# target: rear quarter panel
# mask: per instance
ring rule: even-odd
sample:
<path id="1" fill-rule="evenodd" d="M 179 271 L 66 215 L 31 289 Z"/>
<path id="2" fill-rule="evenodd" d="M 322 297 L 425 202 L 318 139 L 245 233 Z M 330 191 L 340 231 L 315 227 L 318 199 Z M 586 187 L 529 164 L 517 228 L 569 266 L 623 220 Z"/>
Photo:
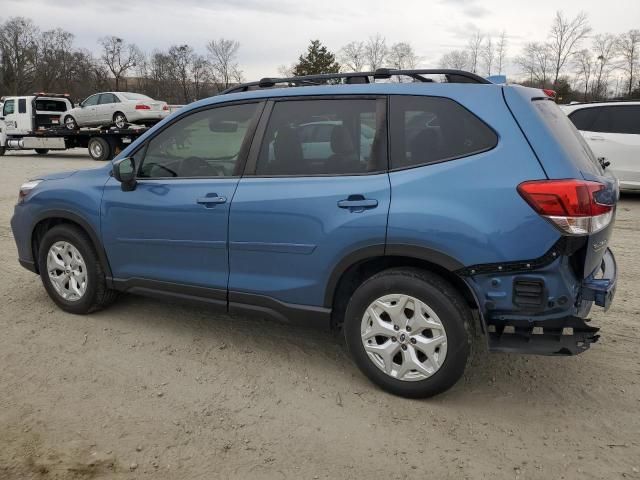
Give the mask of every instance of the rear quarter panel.
<path id="1" fill-rule="evenodd" d="M 390 173 L 392 195 L 387 238 L 388 244 L 405 244 L 421 246 L 446 254 L 466 266 L 478 264 L 534 259 L 546 253 L 560 236 L 552 226 L 533 211 L 518 194 L 516 187 L 521 181 L 546 178 L 544 172 L 505 104 L 500 87 L 473 86 L 465 85 L 462 89 L 452 85 L 447 91 L 447 97 L 457 101 L 494 129 L 498 136 L 498 145 L 493 149 L 483 153 L 445 162 Z"/>

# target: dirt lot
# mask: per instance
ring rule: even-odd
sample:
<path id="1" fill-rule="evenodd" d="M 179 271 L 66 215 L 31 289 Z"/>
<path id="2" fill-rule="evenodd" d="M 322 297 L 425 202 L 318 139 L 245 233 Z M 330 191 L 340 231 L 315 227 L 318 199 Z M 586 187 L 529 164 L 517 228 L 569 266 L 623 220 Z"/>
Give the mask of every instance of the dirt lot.
<path id="1" fill-rule="evenodd" d="M 110 309 L 84 318 L 63 313 L 49 300 L 37 277 L 19 266 L 9 223 L 19 184 L 40 173 L 100 166 L 80 152 L 37 157 L 9 152 L 0 162 L 0 479 L 144 478 L 163 479 L 263 478 L 274 479 L 420 478 L 601 479 L 640 477 L 640 197 L 624 197 L 620 205 L 613 245 L 619 265 L 620 281 L 614 306 L 605 314 L 594 310 L 594 324 L 602 326 L 602 340 L 586 353 L 572 358 L 530 357 L 479 352 L 464 379 L 446 394 L 427 401 L 410 401 L 388 395 L 366 382 L 331 335 L 260 320 L 215 315 L 205 309 L 166 304 L 134 296 L 124 297 Z"/>

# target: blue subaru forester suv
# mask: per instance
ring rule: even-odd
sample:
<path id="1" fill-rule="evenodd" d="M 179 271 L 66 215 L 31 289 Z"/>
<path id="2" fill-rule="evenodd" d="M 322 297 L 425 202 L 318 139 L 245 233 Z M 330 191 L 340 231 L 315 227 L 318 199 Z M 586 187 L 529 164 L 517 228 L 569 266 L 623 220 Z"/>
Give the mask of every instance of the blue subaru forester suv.
<path id="1" fill-rule="evenodd" d="M 235 87 L 221 95 L 191 104 L 153 127 L 104 168 L 43 176 L 22 185 L 12 224 L 22 266 L 40 275 L 50 298 L 65 311 L 83 315 L 107 306 L 121 292 L 205 302 L 226 312 L 255 313 L 288 322 L 321 323 L 342 330 L 355 363 L 373 382 L 394 394 L 423 398 L 447 390 L 462 376 L 475 336 L 484 335 L 490 350 L 569 356 L 586 350 L 599 337 L 586 318 L 593 303 L 608 309 L 616 287 L 616 264 L 608 246 L 619 190 L 558 106 L 542 90 L 493 83 L 467 72 L 447 70 L 385 70 L 264 80 Z"/>

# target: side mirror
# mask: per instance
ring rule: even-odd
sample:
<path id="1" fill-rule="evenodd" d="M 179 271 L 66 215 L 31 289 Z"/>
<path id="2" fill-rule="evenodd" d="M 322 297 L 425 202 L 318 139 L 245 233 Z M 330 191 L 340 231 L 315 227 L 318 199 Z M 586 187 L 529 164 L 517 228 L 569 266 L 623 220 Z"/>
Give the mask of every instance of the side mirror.
<path id="1" fill-rule="evenodd" d="M 122 191 L 131 191 L 135 189 L 136 185 L 136 176 L 134 159 L 130 157 L 126 157 L 114 162 L 112 172 L 115 179 L 121 183 Z"/>

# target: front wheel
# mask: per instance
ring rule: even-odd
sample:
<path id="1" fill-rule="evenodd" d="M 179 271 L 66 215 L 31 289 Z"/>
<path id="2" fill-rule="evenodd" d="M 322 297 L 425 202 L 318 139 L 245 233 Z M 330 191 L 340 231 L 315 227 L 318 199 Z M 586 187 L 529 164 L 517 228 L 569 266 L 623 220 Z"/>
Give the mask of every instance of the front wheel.
<path id="1" fill-rule="evenodd" d="M 52 300 L 63 310 L 75 314 L 86 314 L 103 308 L 112 302 L 116 297 L 116 292 L 107 288 L 104 270 L 98 258 L 93 245 L 89 238 L 80 228 L 70 225 L 58 225 L 46 232 L 40 244 L 38 255 L 38 265 L 41 278 L 44 286 Z"/>
<path id="2" fill-rule="evenodd" d="M 470 352 L 472 340 L 471 330 L 472 316 L 469 308 L 458 291 L 441 277 L 426 271 L 410 268 L 396 268 L 384 271 L 365 281 L 356 291 L 349 302 L 345 316 L 344 331 L 347 344 L 356 364 L 369 379 L 390 393 L 409 398 L 420 398 L 432 396 L 445 391 L 455 384 L 463 374 Z"/>

